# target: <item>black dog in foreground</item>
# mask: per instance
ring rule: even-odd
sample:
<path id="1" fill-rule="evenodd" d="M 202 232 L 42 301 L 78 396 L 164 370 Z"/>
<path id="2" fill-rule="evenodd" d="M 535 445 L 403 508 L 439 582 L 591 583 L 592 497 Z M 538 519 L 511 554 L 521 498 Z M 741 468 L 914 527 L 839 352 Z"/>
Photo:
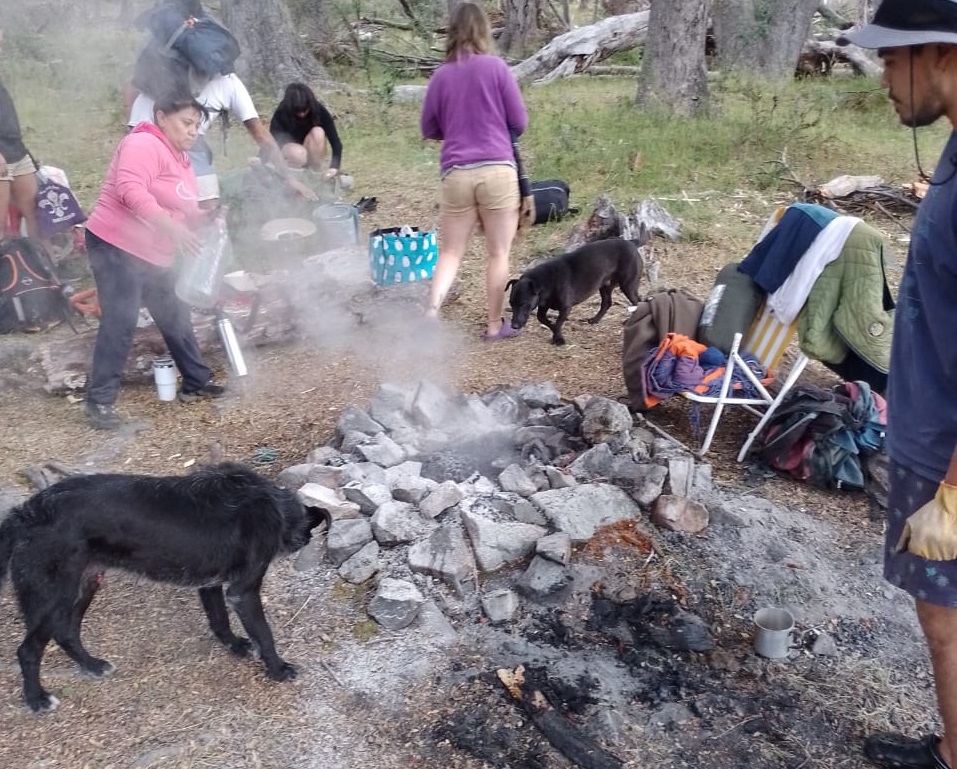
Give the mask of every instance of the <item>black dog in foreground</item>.
<path id="1" fill-rule="evenodd" d="M 113 664 L 90 655 L 80 640 L 81 622 L 100 584 L 104 569 L 119 568 L 157 581 L 196 587 L 213 633 L 235 655 L 259 654 L 269 677 L 280 682 L 294 678 L 297 670 L 278 656 L 261 601 L 260 588 L 269 564 L 278 556 L 296 551 L 310 542 L 312 529 L 327 517 L 325 511 L 304 507 L 295 495 L 241 465 L 227 462 L 213 465 L 187 476 L 158 476 L 103 474 L 71 477 L 45 489 L 11 511 L 0 524 L 0 581 L 9 569 L 27 631 L 17 653 L 23 677 L 25 701 L 36 713 L 55 709 L 59 702 L 41 686 L 39 670 L 45 648 L 52 638 L 83 671 L 99 678 L 113 673 Z M 251 640 L 233 634 L 224 597 L 228 599 Z"/>
<path id="2" fill-rule="evenodd" d="M 552 342 L 557 345 L 566 344 L 561 329 L 572 307 L 584 301 L 598 292 L 601 297 L 600 310 L 588 322 L 594 324 L 599 322 L 611 306 L 613 289 L 617 286 L 634 306 L 639 302 L 638 288 L 643 270 L 643 262 L 638 246 L 632 241 L 614 238 L 591 242 L 573 251 L 556 256 L 526 270 L 520 277 L 509 281 L 505 289 L 511 287 L 510 300 L 513 328 L 523 328 L 531 313 L 537 309 L 537 320 L 553 331 Z M 549 310 L 558 310 L 558 315 L 553 324 L 547 314 Z"/>

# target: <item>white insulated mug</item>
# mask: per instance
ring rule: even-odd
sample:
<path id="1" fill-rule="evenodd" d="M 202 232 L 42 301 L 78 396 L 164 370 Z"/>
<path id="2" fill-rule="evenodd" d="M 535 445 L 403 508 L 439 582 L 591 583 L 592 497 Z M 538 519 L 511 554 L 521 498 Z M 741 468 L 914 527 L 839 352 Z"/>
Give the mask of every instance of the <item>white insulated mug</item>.
<path id="1" fill-rule="evenodd" d="M 176 399 L 177 381 L 177 371 L 172 358 L 167 356 L 154 359 L 153 364 L 153 372 L 159 400 L 164 401 L 172 401 Z"/>

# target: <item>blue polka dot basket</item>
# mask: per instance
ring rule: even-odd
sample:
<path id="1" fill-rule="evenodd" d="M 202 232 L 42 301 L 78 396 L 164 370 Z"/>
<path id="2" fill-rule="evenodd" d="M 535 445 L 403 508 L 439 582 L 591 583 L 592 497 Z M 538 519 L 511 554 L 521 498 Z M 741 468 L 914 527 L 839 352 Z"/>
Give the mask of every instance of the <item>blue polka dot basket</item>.
<path id="1" fill-rule="evenodd" d="M 369 253 L 372 277 L 375 283 L 383 286 L 429 279 L 432 275 L 438 255 L 436 231 L 422 231 L 414 227 L 405 226 L 400 228 L 377 229 L 370 233 Z"/>

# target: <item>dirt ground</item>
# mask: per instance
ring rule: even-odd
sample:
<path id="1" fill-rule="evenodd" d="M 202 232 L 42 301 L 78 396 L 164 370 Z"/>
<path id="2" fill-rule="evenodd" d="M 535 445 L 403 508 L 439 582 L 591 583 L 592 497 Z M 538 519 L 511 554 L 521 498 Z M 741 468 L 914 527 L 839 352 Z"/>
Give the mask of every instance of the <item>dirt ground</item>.
<path id="1" fill-rule="evenodd" d="M 269 683 L 256 662 L 236 662 L 210 637 L 194 594 L 111 574 L 84 625 L 89 647 L 117 665 L 116 675 L 104 681 L 82 678 L 58 649 L 49 649 L 42 676 L 63 702 L 57 713 L 37 718 L 22 707 L 15 653 L 21 627 L 9 589 L 0 596 L 0 766 L 21 769 L 196 768 L 343 769 L 409 767 L 568 767 L 494 679 L 495 668 L 523 663 L 544 669 L 544 685 L 567 704 L 569 726 L 617 736 L 602 743 L 628 766 L 845 767 L 864 766 L 857 744 L 867 730 L 890 725 L 916 733 L 934 727 L 929 670 L 907 599 L 879 580 L 881 522 L 870 521 L 863 497 L 822 493 L 778 478 L 756 478 L 733 459 L 752 419 L 732 413 L 725 421 L 710 456 L 716 480 L 729 500 L 763 498 L 790 508 L 761 522 L 716 521 L 700 538 L 651 533 L 656 559 L 613 540 L 576 553 L 577 586 L 563 604 L 525 614 L 507 629 L 475 624 L 450 596 L 447 610 L 456 638 L 439 622 L 396 633 L 381 632 L 364 614 L 367 589 L 347 586 L 324 561 L 306 569 L 291 558 L 273 565 L 264 591 L 280 651 L 302 671 L 294 684 Z M 250 375 L 223 400 L 186 406 L 157 402 L 151 382 L 124 386 L 119 408 L 128 425 L 114 435 L 90 431 L 75 399 L 42 393 L 22 351 L 43 341 L 40 337 L 1 340 L 5 356 L 0 386 L 0 489 L 14 496 L 31 492 L 19 470 L 50 458 L 96 470 L 178 474 L 207 459 L 211 443 L 221 443 L 228 459 L 252 462 L 263 447 L 277 450 L 278 460 L 258 467 L 272 475 L 328 440 L 342 407 L 365 402 L 380 381 L 429 377 L 465 392 L 531 381 L 553 381 L 567 399 L 587 392 L 619 399 L 624 393 L 620 364 L 621 325 L 627 315 L 622 297 L 597 328 L 584 323 L 591 307 L 580 307 L 566 327 L 567 348 L 552 347 L 547 330 L 530 326 L 517 340 L 482 342 L 481 256 L 475 250 L 463 270 L 460 288 L 437 335 L 422 337 L 411 314 L 382 319 L 353 334 L 337 304 L 300 308 L 307 321 L 294 341 L 247 351 Z M 707 654 L 665 652 L 641 641 L 629 648 L 594 620 L 596 599 L 608 596 L 621 610 L 648 593 L 698 612 L 712 628 L 718 649 Z M 836 658 L 801 653 L 787 663 L 761 662 L 749 650 L 749 618 L 758 601 L 776 599 L 802 609 L 803 628 L 827 629 L 842 651 Z M 718 249 L 683 243 L 662 248 L 662 285 L 685 285 L 702 297 L 728 256 Z M 792 594 L 768 594 L 760 569 L 774 540 L 789 543 L 782 570 L 800 575 Z M 667 402 L 650 414 L 653 421 L 689 444 L 696 441 L 686 403 Z M 812 365 L 807 377 L 833 382 L 828 372 Z"/>

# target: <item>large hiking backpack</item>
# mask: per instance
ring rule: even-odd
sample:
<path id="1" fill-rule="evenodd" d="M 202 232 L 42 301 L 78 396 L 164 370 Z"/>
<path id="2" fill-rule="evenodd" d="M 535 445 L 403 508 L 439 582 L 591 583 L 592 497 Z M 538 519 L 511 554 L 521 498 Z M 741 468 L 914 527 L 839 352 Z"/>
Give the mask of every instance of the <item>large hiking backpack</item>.
<path id="1" fill-rule="evenodd" d="M 70 322 L 70 305 L 63 292 L 63 287 L 56 276 L 52 261 L 41 244 L 29 238 L 12 238 L 0 242 L 0 335 L 18 331 L 29 332 L 42 331 L 63 320 Z"/>
<path id="2" fill-rule="evenodd" d="M 784 399 L 765 429 L 761 439 L 760 458 L 771 467 L 821 487 L 861 489 L 865 487 L 864 457 L 882 448 L 886 414 L 883 399 L 862 382 L 843 382 L 830 391 L 810 385 L 796 385 Z"/>
<path id="3" fill-rule="evenodd" d="M 205 11 L 199 2 L 185 2 L 181 0 L 169 0 L 141 14 L 136 25 L 150 32 L 156 47 L 146 46 L 137 63 L 138 81 L 151 81 L 150 63 L 161 66 L 160 78 L 173 77 L 174 83 L 184 67 L 190 68 L 203 79 L 233 72 L 235 62 L 240 54 L 239 43 L 229 30 Z M 163 85 L 161 81 L 147 82 L 148 88 L 145 92 L 155 97 Z"/>

